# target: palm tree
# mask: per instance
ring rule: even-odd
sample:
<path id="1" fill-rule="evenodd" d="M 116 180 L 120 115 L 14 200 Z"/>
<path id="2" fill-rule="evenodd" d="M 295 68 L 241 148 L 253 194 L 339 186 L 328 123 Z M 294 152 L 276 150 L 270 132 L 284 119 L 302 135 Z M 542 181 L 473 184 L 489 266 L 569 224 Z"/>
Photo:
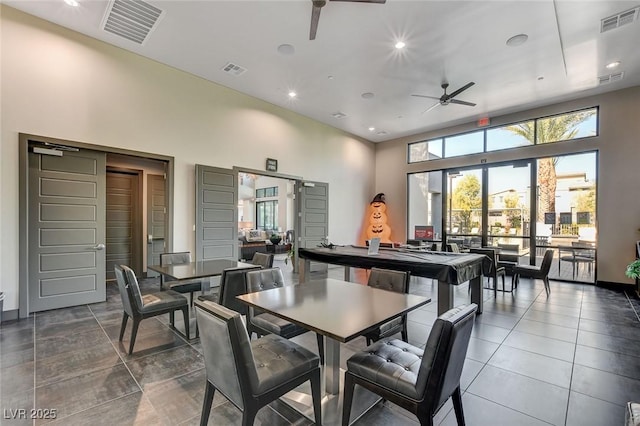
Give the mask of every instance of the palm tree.
<path id="1" fill-rule="evenodd" d="M 533 144 L 535 139 L 540 144 L 572 139 L 578 132 L 577 126 L 595 114 L 595 110 L 586 111 L 573 113 L 531 121 L 505 127 L 506 130 L 516 134 L 526 139 Z M 537 177 L 539 189 L 538 200 L 538 221 L 542 221 L 544 217 L 544 212 L 555 212 L 555 199 L 557 182 L 556 171 L 557 157 L 539 159 L 538 164 Z M 537 126 L 533 126 L 537 121 Z"/>

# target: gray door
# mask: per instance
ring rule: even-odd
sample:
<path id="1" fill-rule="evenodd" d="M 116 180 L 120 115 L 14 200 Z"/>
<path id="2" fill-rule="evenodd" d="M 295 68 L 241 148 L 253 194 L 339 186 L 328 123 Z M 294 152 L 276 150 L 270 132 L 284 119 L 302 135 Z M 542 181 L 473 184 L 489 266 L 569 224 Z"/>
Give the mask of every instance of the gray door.
<path id="1" fill-rule="evenodd" d="M 147 265 L 160 265 L 160 254 L 167 251 L 165 238 L 166 234 L 165 216 L 166 218 L 166 181 L 164 175 L 147 175 Z M 147 277 L 155 277 L 159 275 L 151 270 L 147 269 Z"/>
<path id="2" fill-rule="evenodd" d="M 298 193 L 298 214 L 299 218 L 297 231 L 298 235 L 297 241 L 298 247 L 306 248 L 319 246 L 328 237 L 328 183 L 303 181 L 299 182 Z M 327 265 L 322 263 L 311 263 L 311 271 L 326 270 Z M 298 264 L 297 260 L 294 263 L 297 269 Z"/>
<path id="3" fill-rule="evenodd" d="M 141 235 L 141 209 L 140 202 L 139 173 L 132 171 L 107 170 L 106 181 L 106 274 L 107 280 L 115 280 L 114 266 L 123 264 L 129 266 L 140 276 L 142 266 Z"/>
<path id="4" fill-rule="evenodd" d="M 221 259 L 238 259 L 238 244 L 237 233 L 238 211 L 237 207 L 238 193 L 238 174 L 232 170 L 196 165 L 196 260 Z"/>
<path id="5" fill-rule="evenodd" d="M 29 311 L 33 312 L 102 301 L 106 299 L 105 267 L 105 154 L 87 150 L 76 152 L 64 151 L 62 156 L 29 153 L 29 227 L 28 235 L 29 255 Z"/>

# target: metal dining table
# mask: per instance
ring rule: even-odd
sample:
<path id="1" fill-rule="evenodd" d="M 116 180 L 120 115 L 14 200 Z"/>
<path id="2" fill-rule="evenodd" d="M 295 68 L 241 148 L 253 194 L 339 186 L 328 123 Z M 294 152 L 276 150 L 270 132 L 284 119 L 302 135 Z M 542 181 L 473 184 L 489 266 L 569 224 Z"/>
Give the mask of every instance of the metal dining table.
<path id="1" fill-rule="evenodd" d="M 324 376 L 326 396 L 323 400 L 323 424 L 339 424 L 341 414 L 340 399 L 340 344 L 348 342 L 379 326 L 412 310 L 429 303 L 431 299 L 420 296 L 388 291 L 340 280 L 325 278 L 300 284 L 237 296 L 241 301 L 324 336 L 325 357 Z M 370 407 L 370 403 L 360 404 L 361 410 L 365 411 Z M 371 395 L 367 398 L 374 404 L 378 399 Z"/>
<path id="2" fill-rule="evenodd" d="M 235 260 L 223 259 L 216 259 L 212 260 L 198 261 L 183 264 L 161 265 L 150 265 L 148 268 L 173 280 L 188 280 L 202 278 L 210 278 L 220 276 L 225 269 L 234 268 L 255 268 L 256 265 L 251 264 Z M 205 280 L 203 284 L 202 293 L 210 292 L 211 280 Z"/>

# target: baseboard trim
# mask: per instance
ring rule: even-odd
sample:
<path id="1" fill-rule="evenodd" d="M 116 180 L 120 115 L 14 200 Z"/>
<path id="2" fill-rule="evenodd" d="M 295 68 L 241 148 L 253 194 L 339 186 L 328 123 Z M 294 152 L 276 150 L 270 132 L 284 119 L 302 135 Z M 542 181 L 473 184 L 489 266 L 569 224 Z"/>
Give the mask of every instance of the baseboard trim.
<path id="1" fill-rule="evenodd" d="M 604 288 L 622 292 L 626 292 L 630 294 L 637 295 L 636 288 L 635 290 L 635 285 L 631 284 L 627 284 L 618 282 L 604 281 L 599 280 L 596 282 L 596 286 Z"/>
<path id="2" fill-rule="evenodd" d="M 19 310 L 18 309 L 3 311 L 1 315 L 2 322 L 4 322 L 18 319 L 19 314 Z"/>

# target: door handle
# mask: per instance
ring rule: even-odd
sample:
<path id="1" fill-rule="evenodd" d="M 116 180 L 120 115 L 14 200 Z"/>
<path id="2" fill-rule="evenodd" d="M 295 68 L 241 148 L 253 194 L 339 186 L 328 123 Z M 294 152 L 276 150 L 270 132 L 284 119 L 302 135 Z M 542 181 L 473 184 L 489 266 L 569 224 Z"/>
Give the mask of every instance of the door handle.
<path id="1" fill-rule="evenodd" d="M 149 234 L 148 235 L 148 244 L 152 244 L 153 242 L 153 235 Z"/>
<path id="2" fill-rule="evenodd" d="M 105 244 L 101 243 L 100 243 L 95 246 L 94 247 L 95 250 L 104 250 L 105 248 Z"/>

